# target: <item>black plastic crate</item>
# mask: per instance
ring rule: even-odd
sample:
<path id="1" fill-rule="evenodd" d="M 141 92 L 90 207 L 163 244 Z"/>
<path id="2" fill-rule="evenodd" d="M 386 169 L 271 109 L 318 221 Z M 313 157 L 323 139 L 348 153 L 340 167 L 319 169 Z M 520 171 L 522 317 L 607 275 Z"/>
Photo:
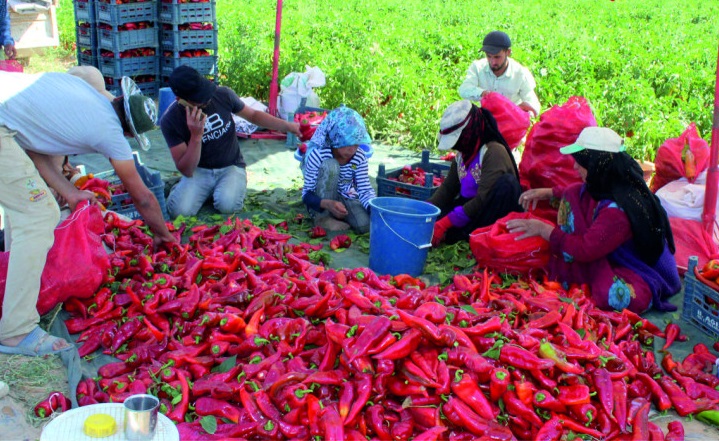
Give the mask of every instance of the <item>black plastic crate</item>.
<path id="1" fill-rule="evenodd" d="M 85 48 L 78 46 L 77 49 L 77 55 L 78 65 L 85 65 L 89 66 L 98 67 L 98 63 L 97 50 L 90 48 Z"/>
<path id="2" fill-rule="evenodd" d="M 425 186 L 414 185 L 391 179 L 399 177 L 404 167 L 402 167 L 386 172 L 384 163 L 379 165 L 378 175 L 376 179 L 377 187 L 377 196 L 390 196 L 405 197 L 424 201 L 430 198 L 434 193 L 438 187 L 433 187 L 433 177 L 436 175 L 446 177 L 450 166 L 443 164 L 429 163 L 429 151 L 423 149 L 421 162 L 411 164 L 412 168 L 420 167 L 426 172 L 425 181 Z"/>
<path id="3" fill-rule="evenodd" d="M 79 46 L 94 48 L 97 48 L 97 28 L 95 22 L 84 21 L 82 22 L 76 22 L 76 44 Z"/>
<path id="4" fill-rule="evenodd" d="M 104 77 L 105 76 L 116 78 L 124 76 L 150 75 L 157 76 L 159 72 L 159 59 L 155 56 L 135 57 L 125 58 L 100 56 L 98 59 L 99 68 Z"/>
<path id="5" fill-rule="evenodd" d="M 177 24 L 196 22 L 215 22 L 216 18 L 215 0 L 211 2 L 197 3 L 169 3 L 161 2 L 159 6 L 159 20 L 164 23 Z"/>
<path id="6" fill-rule="evenodd" d="M 164 220 L 169 220 L 164 191 L 165 186 L 159 171 L 152 170 L 143 165 L 136 151 L 133 154 L 138 172 L 146 185 L 153 193 L 157 199 L 161 209 Z M 140 219 L 141 217 L 128 193 L 123 193 L 112 196 L 112 204 L 106 208 L 133 219 Z M 109 181 L 111 183 L 121 183 L 113 169 L 95 174 L 95 177 Z"/>
<path id="7" fill-rule="evenodd" d="M 145 29 L 120 31 L 116 30 L 98 29 L 98 35 L 99 47 L 117 53 L 132 49 L 148 47 L 157 48 L 158 44 L 158 32 L 156 27 L 151 27 Z"/>
<path id="8" fill-rule="evenodd" d="M 171 25 L 171 29 L 163 29 L 161 32 L 160 45 L 163 50 L 174 51 L 180 51 L 190 49 L 202 49 L 217 50 L 217 32 L 216 28 L 211 30 L 179 30 L 176 25 Z"/>
<path id="9" fill-rule="evenodd" d="M 82 1 L 74 0 L 73 3 L 75 19 L 77 21 L 85 21 L 94 23 L 96 20 L 96 0 L 90 0 Z"/>
<path id="10" fill-rule="evenodd" d="M 159 83 L 154 75 L 152 76 L 147 76 L 147 78 L 155 78 L 150 81 L 136 77 L 131 77 L 143 94 L 143 95 L 154 98 L 158 97 L 159 89 Z M 104 77 L 106 88 L 110 93 L 116 96 L 122 95 L 121 88 L 121 78 Z"/>
<path id="11" fill-rule="evenodd" d="M 96 21 L 110 24 L 114 26 L 144 21 L 157 21 L 157 7 L 155 2 L 141 2 L 118 4 L 114 3 L 105 3 L 101 2 L 96 5 Z"/>
<path id="12" fill-rule="evenodd" d="M 161 75 L 169 77 L 173 70 L 179 66 L 184 65 L 192 67 L 203 75 L 217 75 L 217 57 L 212 55 L 208 56 L 196 57 L 182 57 L 178 56 L 168 57 L 162 56 L 160 63 Z"/>
<path id="13" fill-rule="evenodd" d="M 682 315 L 683 319 L 694 325 L 708 335 L 715 339 L 719 339 L 719 292 L 701 281 L 695 275 L 695 269 L 698 263 L 698 259 L 695 255 L 689 258 L 688 269 L 684 276 L 684 299 Z"/>

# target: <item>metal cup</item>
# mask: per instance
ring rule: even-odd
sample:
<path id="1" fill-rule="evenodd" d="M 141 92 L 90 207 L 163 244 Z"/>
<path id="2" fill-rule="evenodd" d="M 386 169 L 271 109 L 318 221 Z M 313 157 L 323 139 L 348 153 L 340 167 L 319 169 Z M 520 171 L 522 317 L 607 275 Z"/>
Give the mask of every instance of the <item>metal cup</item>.
<path id="1" fill-rule="evenodd" d="M 156 431 L 158 417 L 159 401 L 155 396 L 144 394 L 139 394 L 128 397 L 124 402 L 124 429 L 125 437 L 130 441 L 148 441 L 153 439 Z"/>

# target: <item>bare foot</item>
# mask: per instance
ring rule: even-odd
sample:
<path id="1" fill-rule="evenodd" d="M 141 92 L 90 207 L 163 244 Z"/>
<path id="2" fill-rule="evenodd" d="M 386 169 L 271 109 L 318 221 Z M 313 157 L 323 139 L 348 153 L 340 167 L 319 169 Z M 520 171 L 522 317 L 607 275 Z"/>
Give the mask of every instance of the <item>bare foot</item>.
<path id="1" fill-rule="evenodd" d="M 319 219 L 315 224 L 322 227 L 328 231 L 344 231 L 349 229 L 350 225 L 346 222 L 334 218 L 330 216 L 326 216 Z"/>
<path id="2" fill-rule="evenodd" d="M 16 336 L 0 341 L 0 345 L 11 347 L 17 347 L 20 343 L 29 333 L 28 333 Z M 56 351 L 70 346 L 70 344 L 65 340 L 61 338 L 57 338 L 52 345 L 52 349 Z"/>

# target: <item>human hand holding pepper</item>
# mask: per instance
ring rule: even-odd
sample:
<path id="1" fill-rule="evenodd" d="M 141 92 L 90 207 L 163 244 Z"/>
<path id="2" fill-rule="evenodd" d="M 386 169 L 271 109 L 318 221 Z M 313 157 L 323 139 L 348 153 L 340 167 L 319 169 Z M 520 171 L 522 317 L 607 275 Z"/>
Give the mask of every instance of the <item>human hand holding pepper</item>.
<path id="1" fill-rule="evenodd" d="M 432 239 L 432 246 L 435 247 L 439 245 L 443 241 L 447 231 L 451 226 L 452 228 L 452 223 L 448 216 L 446 216 L 441 219 L 435 223 Z"/>

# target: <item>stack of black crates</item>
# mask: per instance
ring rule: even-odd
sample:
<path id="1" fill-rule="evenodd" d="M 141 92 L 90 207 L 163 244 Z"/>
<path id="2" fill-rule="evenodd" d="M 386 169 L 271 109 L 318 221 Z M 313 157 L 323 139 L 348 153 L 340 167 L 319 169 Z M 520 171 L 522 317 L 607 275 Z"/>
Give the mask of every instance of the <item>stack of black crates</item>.
<path id="1" fill-rule="evenodd" d="M 210 0 L 203 2 L 182 2 L 182 0 L 163 0 L 159 2 L 160 40 L 160 46 L 162 53 L 160 59 L 160 70 L 162 78 L 162 84 L 166 85 L 168 77 L 175 68 L 181 65 L 189 65 L 207 77 L 216 77 L 217 69 L 217 59 L 218 37 L 215 7 L 215 0 Z"/>
<path id="2" fill-rule="evenodd" d="M 77 64 L 96 66 L 104 75 L 107 90 L 116 95 L 120 94 L 120 81 L 123 76 L 132 77 L 145 95 L 156 97 L 160 86 L 164 86 L 172 70 L 181 65 L 189 65 L 208 77 L 216 80 L 218 38 L 215 5 L 215 0 L 204 0 L 189 2 L 185 0 L 152 0 L 148 1 L 104 0 L 73 0 L 76 24 Z"/>
<path id="3" fill-rule="evenodd" d="M 88 65 L 98 67 L 98 53 L 97 36 L 96 15 L 95 10 L 96 4 L 96 0 L 74 0 L 73 4 L 74 6 L 76 37 L 76 44 L 78 65 Z"/>

